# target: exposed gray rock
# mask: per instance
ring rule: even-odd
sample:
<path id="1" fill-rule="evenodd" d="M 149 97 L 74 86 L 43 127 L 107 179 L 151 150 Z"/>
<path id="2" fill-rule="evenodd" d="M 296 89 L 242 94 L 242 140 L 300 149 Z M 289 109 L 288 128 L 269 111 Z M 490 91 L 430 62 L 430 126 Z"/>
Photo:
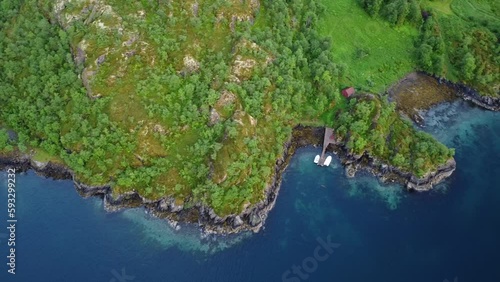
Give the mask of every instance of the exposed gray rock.
<path id="1" fill-rule="evenodd" d="M 130 36 L 132 37 L 126 41 L 122 43 L 125 46 L 130 47 L 138 38 L 138 36 L 136 35 L 132 35 L 134 36 Z"/>
<path id="2" fill-rule="evenodd" d="M 105 62 L 106 58 L 106 54 L 103 54 L 99 56 L 96 62 L 97 65 L 100 65 Z"/>
<path id="3" fill-rule="evenodd" d="M 241 216 L 235 216 L 233 223 L 233 227 L 238 227 L 242 225 L 243 224 L 243 220 L 239 217 Z"/>
<path id="4" fill-rule="evenodd" d="M 136 54 L 136 50 L 132 50 L 125 52 L 125 56 L 128 58 L 129 58 L 135 55 Z"/>
<path id="5" fill-rule="evenodd" d="M 83 66 L 85 62 L 86 58 L 86 55 L 84 51 L 81 47 L 77 46 L 76 48 L 76 52 L 74 60 L 77 66 Z"/>
<path id="6" fill-rule="evenodd" d="M 194 17 L 198 17 L 199 6 L 198 2 L 196 2 L 192 4 L 192 13 Z"/>
<path id="7" fill-rule="evenodd" d="M 160 200 L 158 205 L 161 210 L 175 213 L 179 212 L 183 210 L 183 205 L 176 205 L 175 200 L 175 198 L 170 197 L 168 198 L 164 198 Z"/>
<path id="8" fill-rule="evenodd" d="M 92 78 L 95 74 L 95 71 L 92 71 L 86 68 L 85 68 L 82 73 L 81 75 L 82 83 L 86 89 L 87 90 L 87 94 L 89 97 L 93 96 L 92 93 L 93 93 L 91 88 L 90 86 L 90 82 Z"/>
<path id="9" fill-rule="evenodd" d="M 49 163 L 44 162 L 40 162 L 35 160 L 31 160 L 31 165 L 36 169 L 40 170 L 44 169 L 47 165 Z"/>
<path id="10" fill-rule="evenodd" d="M 200 67 L 200 63 L 193 57 L 189 55 L 187 55 L 183 58 L 183 62 L 184 66 L 183 72 L 188 74 L 191 73 L 198 71 Z"/>
<path id="11" fill-rule="evenodd" d="M 218 112 L 213 108 L 212 108 L 210 112 L 210 114 L 209 125 L 212 126 L 219 122 L 220 118 L 220 116 Z"/>
<path id="12" fill-rule="evenodd" d="M 129 192 L 120 194 L 115 197 L 112 193 L 108 193 L 104 195 L 104 207 L 106 211 L 116 211 L 120 210 L 124 208 L 132 208 L 139 207 L 144 205 L 143 198 L 140 197 L 138 193 L 134 192 Z"/>
<path id="13" fill-rule="evenodd" d="M 250 216 L 249 221 L 250 225 L 254 227 L 257 226 L 262 223 L 262 219 L 257 214 L 253 213 Z"/>
<path id="14" fill-rule="evenodd" d="M 413 116 L 412 120 L 414 120 L 416 124 L 420 125 L 418 126 L 423 126 L 425 122 L 425 120 L 423 116 L 415 109 L 416 113 Z"/>
<path id="15" fill-rule="evenodd" d="M 73 179 L 74 184 L 77 191 L 81 196 L 85 198 L 88 197 L 107 194 L 109 192 L 110 188 L 109 186 L 90 186 L 80 182 L 75 179 Z"/>
<path id="16" fill-rule="evenodd" d="M 345 166 L 345 171 L 346 177 L 351 178 L 355 177 L 356 171 L 356 167 L 354 165 L 350 164 L 349 164 Z"/>

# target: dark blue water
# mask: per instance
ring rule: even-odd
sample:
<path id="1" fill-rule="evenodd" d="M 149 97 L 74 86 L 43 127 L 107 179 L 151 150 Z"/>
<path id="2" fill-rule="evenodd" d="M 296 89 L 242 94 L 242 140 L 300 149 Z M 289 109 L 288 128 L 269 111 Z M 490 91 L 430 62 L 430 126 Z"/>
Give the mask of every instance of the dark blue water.
<path id="1" fill-rule="evenodd" d="M 17 175 L 18 222 L 16 232 L 16 276 L 7 274 L 7 265 L 6 226 L 6 172 L 0 173 L 0 281 L 100 281 L 104 282 L 155 281 L 300 281 L 387 282 L 500 281 L 500 115 L 469 107 L 461 102 L 437 108 L 428 115 L 428 131 L 447 144 L 456 148 L 457 170 L 451 178 L 432 192 L 409 194 L 396 185 L 381 185 L 372 176 L 362 175 L 352 180 L 346 179 L 337 160 L 328 168 L 318 168 L 311 162 L 319 149 L 305 148 L 298 151 L 286 173 L 277 203 L 261 233 L 219 238 L 202 238 L 194 228 L 184 227 L 177 231 L 173 230 L 163 221 L 151 218 L 140 209 L 111 213 L 104 213 L 101 200 L 95 198 L 83 199 L 76 193 L 71 182 L 44 179 L 31 172 Z"/>

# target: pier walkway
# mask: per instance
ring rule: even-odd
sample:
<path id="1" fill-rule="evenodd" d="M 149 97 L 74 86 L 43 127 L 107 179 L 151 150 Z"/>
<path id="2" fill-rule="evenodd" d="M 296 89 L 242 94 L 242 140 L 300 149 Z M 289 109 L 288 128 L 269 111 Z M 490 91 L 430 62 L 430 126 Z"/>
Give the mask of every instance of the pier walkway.
<path id="1" fill-rule="evenodd" d="M 325 155 L 326 150 L 329 144 L 334 142 L 335 137 L 334 139 L 333 129 L 331 128 L 325 127 L 325 132 L 324 136 L 323 149 L 320 158 L 317 165 L 324 166 L 325 160 L 326 160 Z"/>

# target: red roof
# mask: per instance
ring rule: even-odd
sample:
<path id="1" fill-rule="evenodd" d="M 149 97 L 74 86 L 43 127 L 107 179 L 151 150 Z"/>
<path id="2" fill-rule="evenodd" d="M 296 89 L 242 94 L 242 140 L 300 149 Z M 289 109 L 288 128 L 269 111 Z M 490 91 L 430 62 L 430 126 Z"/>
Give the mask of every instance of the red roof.
<path id="1" fill-rule="evenodd" d="M 355 89 L 353 87 L 349 87 L 342 90 L 342 95 L 347 98 L 348 97 L 349 97 L 355 93 Z"/>

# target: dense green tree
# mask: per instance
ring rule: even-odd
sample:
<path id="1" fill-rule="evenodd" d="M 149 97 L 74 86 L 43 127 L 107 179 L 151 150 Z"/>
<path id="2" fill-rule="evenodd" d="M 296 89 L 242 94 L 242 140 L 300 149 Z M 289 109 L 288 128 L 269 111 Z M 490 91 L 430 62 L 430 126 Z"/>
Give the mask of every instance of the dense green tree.
<path id="1" fill-rule="evenodd" d="M 474 56 L 470 53 L 469 52 L 464 55 L 462 65 L 462 76 L 463 76 L 465 80 L 472 80 L 474 76 L 474 72 L 476 68 L 475 60 Z"/>

